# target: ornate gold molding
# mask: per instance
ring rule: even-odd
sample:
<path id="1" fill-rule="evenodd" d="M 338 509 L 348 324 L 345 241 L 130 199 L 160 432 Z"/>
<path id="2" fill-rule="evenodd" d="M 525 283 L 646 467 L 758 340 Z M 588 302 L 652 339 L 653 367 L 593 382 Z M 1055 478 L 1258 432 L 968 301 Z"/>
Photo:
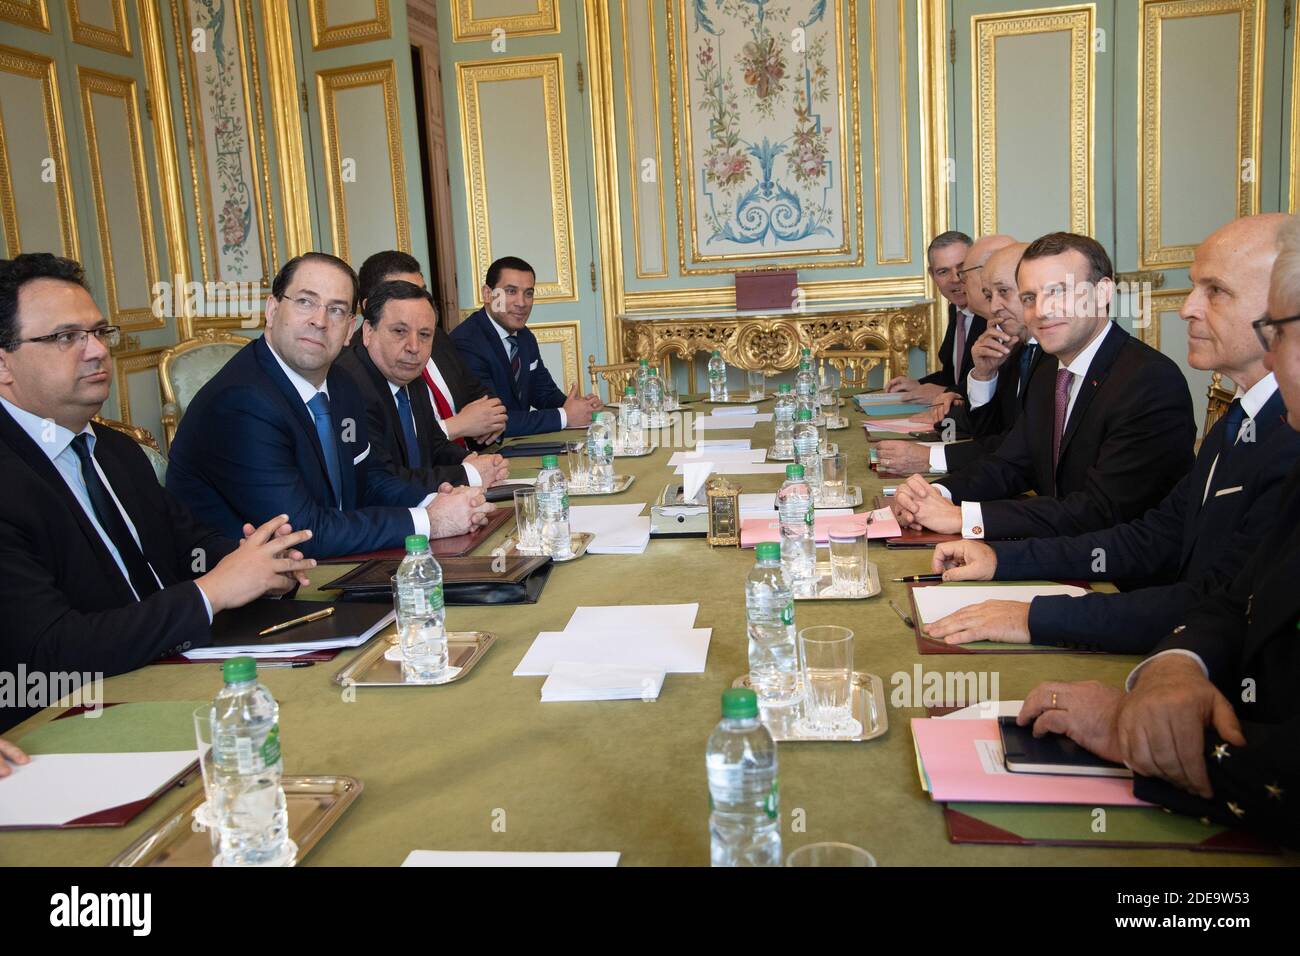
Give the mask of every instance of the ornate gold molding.
<path id="1" fill-rule="evenodd" d="M 46 0 L 0 0 L 0 19 L 20 26 L 38 30 L 49 33 L 50 29 Z"/>
<path id="2" fill-rule="evenodd" d="M 130 404 L 129 375 L 157 367 L 166 347 L 156 347 L 148 349 L 113 354 L 114 370 L 114 377 L 117 389 L 120 419 L 127 424 L 133 424 Z"/>
<path id="3" fill-rule="evenodd" d="M 132 52 L 125 8 L 125 0 L 110 0 L 114 24 L 112 29 L 86 22 L 81 19 L 78 0 L 67 0 L 72 39 L 76 43 L 123 56 L 131 56 Z"/>
<path id="4" fill-rule="evenodd" d="M 389 38 L 393 35 L 389 0 L 372 0 L 374 15 L 371 19 L 334 24 L 329 22 L 326 0 L 311 0 L 309 8 L 313 49 L 317 51 Z"/>
<path id="5" fill-rule="evenodd" d="M 879 265 L 910 264 L 912 260 L 910 185 L 911 170 L 908 161 L 908 128 L 905 0 L 869 0 L 870 42 L 869 47 L 872 111 L 873 178 L 875 199 L 876 261 Z M 877 2 L 897 3 L 897 45 L 899 96 L 899 134 L 903 221 L 903 244 L 906 251 L 903 256 L 887 257 L 884 250 L 883 225 L 881 210 L 881 169 L 878 114 L 879 108 L 877 53 L 880 38 L 877 31 Z"/>
<path id="6" fill-rule="evenodd" d="M 483 124 L 479 107 L 478 85 L 482 83 L 526 79 L 540 81 L 546 115 L 547 155 L 551 194 L 553 246 L 557 281 L 536 283 L 537 300 L 577 300 L 571 213 L 572 209 L 564 95 L 562 57 L 556 54 L 457 63 L 457 88 L 460 104 L 465 188 L 470 207 L 471 253 L 473 275 L 478 283 L 494 258 L 488 206 L 489 191 L 484 163 Z"/>
<path id="7" fill-rule="evenodd" d="M 1296 95 L 1300 92 L 1300 26 L 1295 24 L 1293 11 L 1292 39 L 1292 50 L 1290 135 L 1289 170 L 1289 212 L 1294 214 L 1300 211 L 1300 96 Z"/>
<path id="8" fill-rule="evenodd" d="M 916 8 L 918 59 L 918 85 L 921 115 L 921 143 L 922 228 L 927 241 L 951 226 L 949 167 L 955 168 L 948 151 L 947 54 L 946 4 L 917 0 Z M 933 300 L 929 314 L 928 368 L 932 371 L 939 367 L 939 346 L 945 333 L 946 313 L 944 302 L 929 272 L 927 260 L 923 283 L 925 296 Z"/>
<path id="9" fill-rule="evenodd" d="M 925 280 L 920 277 L 882 277 L 869 279 L 831 280 L 816 282 L 801 282 L 799 288 L 805 292 L 807 302 L 812 303 L 927 297 Z M 645 291 L 629 290 L 623 295 L 627 313 L 669 310 L 735 308 L 735 286 L 718 286 L 689 289 L 674 289 Z"/>
<path id="10" fill-rule="evenodd" d="M 76 69 L 81 95 L 102 259 L 109 316 L 113 322 L 131 330 L 165 327 L 165 320 L 154 315 L 151 307 L 122 309 L 119 302 L 106 199 L 106 187 L 99 152 L 93 98 L 100 95 L 123 100 L 128 124 L 127 137 L 132 154 L 131 169 L 140 227 L 139 236 L 147 284 L 146 298 L 151 298 L 153 288 L 160 279 L 155 246 L 155 234 L 144 161 L 144 151 L 137 99 L 136 81 L 131 77 L 106 73 L 82 66 Z"/>
<path id="11" fill-rule="evenodd" d="M 300 99 L 300 90 L 294 55 L 295 43 L 288 3 L 262 3 L 267 53 L 268 76 L 272 98 L 272 119 L 275 135 L 281 200 L 284 211 L 286 259 L 315 248 L 311 222 L 311 196 L 308 186 L 302 125 L 305 106 Z"/>
<path id="12" fill-rule="evenodd" d="M 719 350 L 728 364 L 747 370 L 761 370 L 770 375 L 796 367 L 801 347 L 811 347 L 817 355 L 837 347 L 854 351 L 879 350 L 888 351 L 886 377 L 908 367 L 908 351 L 926 341 L 928 304 L 892 309 L 855 309 L 804 316 L 780 313 L 731 319 L 692 319 L 688 317 L 651 320 L 621 319 L 624 353 L 630 361 L 646 357 L 654 365 L 673 355 L 689 364 L 697 353 Z"/>
<path id="13" fill-rule="evenodd" d="M 552 343 L 561 344 L 563 351 L 563 387 L 566 391 L 576 382 L 580 382 L 581 378 L 580 357 L 581 353 L 580 323 L 575 320 L 558 322 L 531 323 L 527 326 L 534 334 L 539 343 Z"/>
<path id="14" fill-rule="evenodd" d="M 1160 350 L 1161 336 L 1161 316 L 1162 312 L 1179 311 L 1190 293 L 1190 287 L 1181 289 L 1162 290 L 1151 293 L 1149 300 L 1150 304 L 1148 314 L 1144 317 L 1145 323 L 1136 328 L 1138 338 L 1156 350 Z"/>
<path id="15" fill-rule="evenodd" d="M 599 0 L 584 0 L 588 60 L 591 66 L 588 99 L 589 114 L 592 118 L 592 151 L 596 226 L 600 275 L 603 291 L 600 297 L 607 363 L 622 360 L 621 343 L 617 317 L 624 308 L 624 272 L 620 242 L 622 226 L 618 198 L 618 179 L 613 111 L 602 107 L 611 101 L 614 94 L 611 44 L 607 5 Z"/>
<path id="16" fill-rule="evenodd" d="M 479 17 L 473 12 L 474 0 L 451 0 L 452 34 L 453 42 L 462 42 L 493 39 L 493 30 L 499 27 L 510 37 L 517 37 L 560 33 L 559 9 L 556 0 L 536 0 L 537 10 L 533 13 L 496 17 Z"/>
<path id="17" fill-rule="evenodd" d="M 976 194 L 975 205 L 978 234 L 987 235 L 998 232 L 997 205 L 996 42 L 1001 37 L 1067 32 L 1070 36 L 1069 85 L 1070 231 L 1092 235 L 1094 218 L 1094 40 L 1095 4 L 1077 6 L 972 17 L 972 112 Z"/>
<path id="18" fill-rule="evenodd" d="M 662 266 L 658 271 L 645 271 L 643 265 L 640 227 L 641 217 L 639 188 L 640 172 L 634 116 L 633 87 L 629 49 L 628 0 L 619 0 L 621 12 L 621 28 L 629 177 L 629 194 L 631 202 L 633 223 L 632 228 L 636 274 L 638 278 L 666 278 L 668 274 L 667 234 L 664 201 L 660 128 L 660 105 L 658 87 L 657 54 L 654 32 L 654 0 L 645 0 L 647 22 L 650 28 L 643 40 L 648 44 L 649 64 L 649 88 L 652 94 L 654 125 L 654 152 L 653 156 L 658 194 L 658 209 L 660 233 L 660 259 Z"/>
<path id="19" fill-rule="evenodd" d="M 1240 18 L 1238 37 L 1238 127 L 1234 135 L 1237 144 L 1236 187 L 1238 216 L 1250 215 L 1259 210 L 1260 106 L 1262 102 L 1263 36 L 1265 5 L 1257 0 L 1141 0 L 1139 19 L 1139 47 L 1141 59 L 1141 78 L 1138 108 L 1140 146 L 1138 191 L 1140 199 L 1139 268 L 1174 268 L 1190 265 L 1194 255 L 1195 245 L 1163 246 L 1161 235 L 1161 84 L 1162 20 L 1236 13 Z M 1242 175 L 1242 165 L 1248 159 L 1255 160 L 1255 174 L 1248 182 Z"/>
<path id="20" fill-rule="evenodd" d="M 50 58 L 0 45 L 0 72 L 6 72 L 38 80 L 42 87 L 42 100 L 47 136 L 55 179 L 54 187 L 59 214 L 59 222 L 63 256 L 80 260 L 79 245 L 60 97 L 54 60 Z M 3 215 L 8 256 L 15 256 L 22 251 L 19 224 L 6 143 L 3 117 L 0 115 L 0 211 Z"/>
<path id="21" fill-rule="evenodd" d="M 799 269 L 838 268 L 864 265 L 866 255 L 859 240 L 857 255 L 849 259 L 824 259 L 852 252 L 854 235 L 860 240 L 863 209 L 856 0 L 848 3 L 847 30 L 849 45 L 848 72 L 846 76 L 840 2 L 832 0 L 836 21 L 836 59 L 840 82 L 838 101 L 838 118 L 841 134 L 847 129 L 846 101 L 851 111 L 852 142 L 842 134 L 840 138 L 840 171 L 844 204 L 844 242 L 839 249 L 802 252 L 741 253 L 707 256 L 698 256 L 694 202 L 693 134 L 690 123 L 682 123 L 679 104 L 683 101 L 686 114 L 690 111 L 690 88 L 684 56 L 680 75 L 677 64 L 679 47 L 684 52 L 686 48 L 686 0 L 668 0 L 667 5 L 668 62 L 679 267 L 681 275 L 728 274 L 745 267 L 742 263 L 775 258 L 798 263 Z M 691 262 L 727 261 L 732 265 L 719 267 L 688 267 L 686 261 L 686 235 L 684 210 L 688 210 L 691 223 Z M 681 128 L 685 125 L 686 177 L 692 188 L 683 191 Z M 848 151 L 853 157 L 853 200 L 851 204 L 847 186 Z M 675 20 L 681 17 L 680 34 Z M 679 83 L 685 92 L 679 94 Z"/>
<path id="22" fill-rule="evenodd" d="M 377 85 L 382 89 L 391 180 L 391 189 L 397 247 L 406 250 L 410 248 L 410 228 L 395 67 L 393 60 L 384 61 L 316 72 L 326 167 L 325 174 L 335 255 L 351 262 L 346 203 L 344 194 L 335 96 L 339 91 Z"/>

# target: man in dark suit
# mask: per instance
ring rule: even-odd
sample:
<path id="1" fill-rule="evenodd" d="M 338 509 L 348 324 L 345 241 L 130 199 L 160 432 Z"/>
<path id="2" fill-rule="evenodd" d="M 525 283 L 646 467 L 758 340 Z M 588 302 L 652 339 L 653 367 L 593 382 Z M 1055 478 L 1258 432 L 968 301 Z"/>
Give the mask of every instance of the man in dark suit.
<path id="1" fill-rule="evenodd" d="M 437 423 L 447 438 L 467 451 L 483 449 L 499 440 L 507 425 L 507 412 L 501 401 L 491 394 L 465 364 L 450 337 L 440 322 L 436 322 L 431 354 L 422 375 L 428 390 Z M 366 259 L 359 272 L 360 297 L 363 310 L 370 292 L 383 282 L 397 280 L 409 282 L 421 288 L 427 288 L 418 261 L 412 256 L 396 249 L 373 254 Z M 354 338 L 354 344 L 360 337 L 359 332 Z"/>
<path id="2" fill-rule="evenodd" d="M 1160 501 L 1191 466 L 1195 426 L 1189 391 L 1181 371 L 1171 360 L 1132 337 L 1107 317 L 1115 289 L 1109 257 L 1095 239 L 1068 233 L 1053 233 L 1032 242 L 1022 256 L 1016 276 L 1028 327 L 1049 358 L 1039 364 L 1031 379 L 1025 409 L 994 453 L 984 455 L 934 486 L 915 474 L 899 488 L 893 503 L 904 524 L 972 538 L 1013 538 L 1085 533 L 1132 519 Z M 1035 497 L 1011 500 L 1033 490 Z"/>
<path id="3" fill-rule="evenodd" d="M 972 239 L 962 231 L 950 230 L 933 238 L 927 248 L 927 268 L 942 296 L 948 302 L 946 332 L 939 349 L 940 368 L 918 380 L 899 375 L 886 382 L 886 391 L 903 393 L 904 401 L 934 401 L 943 391 L 956 391 L 958 379 L 955 373 L 958 366 L 969 369 L 970 349 L 979 332 L 972 333 L 976 317 L 968 310 L 966 286 L 960 269 L 972 245 Z M 954 349 L 959 338 L 965 342 L 962 350 Z"/>
<path id="4" fill-rule="evenodd" d="M 959 611 L 929 626 L 928 634 L 954 644 L 985 640 L 1091 648 L 1118 653 L 1146 653 L 1202 599 L 1231 580 L 1247 562 L 1277 517 L 1283 483 L 1300 460 L 1300 435 L 1286 426 L 1286 411 L 1274 376 L 1264 366 L 1265 352 L 1250 323 L 1266 311 L 1270 273 L 1278 252 L 1277 235 L 1283 215 L 1267 214 L 1238 219 L 1213 233 L 1199 246 L 1190 272 L 1193 284 L 1181 313 L 1188 326 L 1189 366 L 1218 372 L 1238 385 L 1238 398 L 1205 438 L 1191 471 L 1161 503 L 1133 521 L 1084 535 L 987 544 L 966 540 L 938 546 L 933 564 L 948 580 L 1039 579 L 1149 580 L 1153 585 L 1117 594 L 1041 597 L 1030 602 L 990 601 Z"/>
<path id="5" fill-rule="evenodd" d="M 1018 719 L 1023 726 L 1033 722 L 1034 733 L 1061 732 L 1096 754 L 1126 764 L 1135 772 L 1134 795 L 1185 814 L 1248 828 L 1289 846 L 1300 847 L 1300 648 L 1296 624 L 1300 614 L 1300 468 L 1287 480 L 1274 521 L 1251 560 L 1231 582 L 1190 611 L 1129 676 L 1124 691 L 1095 682 L 1048 682 L 1030 691 Z M 1292 430 L 1300 427 L 1300 256 L 1300 221 L 1288 216 L 1271 280 L 1267 316 L 1255 323 L 1268 352 L 1267 366 L 1275 374 Z"/>
<path id="6" fill-rule="evenodd" d="M 465 363 L 480 381 L 505 404 L 509 416 L 505 436 L 516 436 L 558 431 L 567 427 L 586 427 L 591 421 L 591 412 L 603 407 L 598 395 L 581 396 L 576 383 L 567 394 L 558 387 L 543 363 L 535 336 L 525 327 L 533 306 L 535 274 L 529 263 L 515 257 L 504 257 L 490 264 L 482 291 L 484 305 L 453 330 L 451 336 Z"/>
<path id="7" fill-rule="evenodd" d="M 380 466 L 404 479 L 432 489 L 444 484 L 489 487 L 505 479 L 509 468 L 502 456 L 471 453 L 448 439 L 439 427 L 429 393 L 420 376 L 427 365 L 437 323 L 436 313 L 427 291 L 406 281 L 389 281 L 371 289 L 366 300 L 361 337 L 342 351 L 337 364 L 351 374 L 365 400 L 373 454 Z"/>
<path id="8" fill-rule="evenodd" d="M 981 285 L 977 303 L 973 292 L 967 302 L 987 315 L 988 325 L 972 348 L 966 404 L 937 408 L 936 425 L 947 415 L 952 415 L 956 432 L 969 441 L 950 441 L 939 445 L 905 441 L 881 441 L 877 445 L 882 471 L 904 475 L 928 471 L 935 473 L 957 471 L 984 454 L 996 449 L 1022 409 L 1028 382 L 1042 352 L 1029 338 L 1015 280 L 1015 271 L 1027 243 L 1013 243 L 996 249 L 977 272 L 965 274 L 968 285 L 977 274 Z M 1013 371 L 1009 375 L 998 376 L 1004 364 Z"/>
<path id="9" fill-rule="evenodd" d="M 485 521 L 488 506 L 477 489 L 444 487 L 434 495 L 424 486 L 397 477 L 373 461 L 364 402 L 349 374 L 333 366 L 350 330 L 357 299 L 357 280 L 349 265 L 333 256 L 314 252 L 291 259 L 277 274 L 265 307 L 266 333 L 231 359 L 197 394 L 184 414 L 171 450 L 166 486 L 201 518 L 225 532 L 285 512 L 295 526 L 312 527 L 315 536 L 302 550 L 319 558 L 400 547 L 410 533 L 439 537 L 463 534 Z"/>
<path id="10" fill-rule="evenodd" d="M 0 672 L 14 674 L 20 664 L 30 672 L 119 674 L 148 664 L 161 657 L 209 643 L 212 616 L 268 593 L 283 593 L 296 585 L 295 576 L 316 564 L 294 550 L 311 532 L 290 532 L 282 514 L 260 527 L 235 528 L 234 541 L 196 523 L 188 510 L 160 487 L 147 457 L 129 437 L 91 421 L 108 397 L 113 365 L 109 351 L 120 331 L 107 323 L 85 287 L 79 264 L 47 254 L 25 254 L 0 263 L 0 490 Z M 0 730 L 18 722 L 37 708 L 0 705 Z"/>

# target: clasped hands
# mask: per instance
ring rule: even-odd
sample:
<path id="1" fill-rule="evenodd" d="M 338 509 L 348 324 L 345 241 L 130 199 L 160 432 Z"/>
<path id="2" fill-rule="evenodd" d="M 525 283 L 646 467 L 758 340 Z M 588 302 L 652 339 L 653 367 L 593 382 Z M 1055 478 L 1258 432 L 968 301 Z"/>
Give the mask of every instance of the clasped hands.
<path id="1" fill-rule="evenodd" d="M 947 499 L 937 487 L 927 482 L 920 475 L 912 474 L 897 490 L 891 501 L 891 508 L 902 526 L 916 530 L 927 529 L 940 533 L 951 534 L 961 533 L 963 525 L 961 508 Z M 884 459 L 882 451 L 882 468 Z"/>

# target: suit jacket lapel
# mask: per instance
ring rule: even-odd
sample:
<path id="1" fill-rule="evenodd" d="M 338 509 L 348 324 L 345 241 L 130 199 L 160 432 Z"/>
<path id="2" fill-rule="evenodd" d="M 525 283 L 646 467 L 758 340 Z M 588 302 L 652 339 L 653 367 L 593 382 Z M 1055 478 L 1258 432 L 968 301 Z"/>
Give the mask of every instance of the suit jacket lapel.
<path id="1" fill-rule="evenodd" d="M 504 370 L 506 380 L 512 392 L 517 400 L 521 400 L 521 390 L 512 373 L 509 353 L 504 342 L 498 332 L 496 324 L 484 309 L 480 310 L 482 317 L 480 328 L 482 334 Z M 523 363 L 522 350 L 519 357 Z"/>
<path id="2" fill-rule="evenodd" d="M 440 434 L 445 435 L 438 423 L 427 387 L 423 387 L 422 381 L 416 380 L 408 388 L 417 435 L 417 439 L 421 447 L 421 460 L 430 464 L 433 441 L 433 436 Z"/>
<path id="3" fill-rule="evenodd" d="M 1049 480 L 1043 484 L 1050 489 L 1050 494 L 1056 495 L 1056 482 L 1052 459 L 1052 448 L 1054 421 L 1054 382 L 1058 363 L 1054 356 L 1045 356 L 1031 377 L 1027 391 L 1031 393 L 1022 412 L 1027 418 L 1026 427 L 1032 429 L 1030 439 L 1038 475 L 1046 476 Z"/>
<path id="4" fill-rule="evenodd" d="M 372 439 L 385 440 L 391 437 L 395 440 L 401 452 L 400 463 L 405 464 L 408 459 L 404 432 L 397 410 L 396 402 L 387 379 L 374 363 L 365 347 L 357 347 L 356 354 L 359 363 L 367 375 L 378 397 L 383 417 L 385 432 L 384 436 L 371 436 Z M 423 386 L 423 379 L 416 379 L 417 383 Z M 415 393 L 420 389 L 412 388 L 409 393 Z M 427 399 L 427 387 L 423 388 Z"/>
<path id="5" fill-rule="evenodd" d="M 314 420 L 299 394 L 280 367 L 263 336 L 254 343 L 257 358 L 264 372 L 275 386 L 290 415 L 297 421 L 308 437 L 308 444 L 315 452 L 325 488 L 330 488 L 329 474 L 326 465 L 323 451 L 316 430 Z M 331 416 L 337 433 L 338 416 L 332 412 Z"/>
<path id="6" fill-rule="evenodd" d="M 1095 355 L 1077 394 L 1062 436 L 1060 448 L 1060 460 L 1064 459 L 1069 442 L 1078 429 L 1093 399 L 1103 385 L 1119 352 L 1129 337 L 1119 326 L 1111 323 L 1103 333 L 1104 339 Z"/>

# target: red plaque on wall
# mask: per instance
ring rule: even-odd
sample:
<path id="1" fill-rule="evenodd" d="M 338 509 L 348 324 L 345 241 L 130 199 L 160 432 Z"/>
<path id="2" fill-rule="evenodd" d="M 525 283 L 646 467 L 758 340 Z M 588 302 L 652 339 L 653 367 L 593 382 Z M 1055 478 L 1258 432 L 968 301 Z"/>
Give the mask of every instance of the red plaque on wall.
<path id="1" fill-rule="evenodd" d="M 787 311 L 793 308 L 795 292 L 798 283 L 797 270 L 765 270 L 735 273 L 735 285 L 736 307 L 738 311 L 767 310 Z"/>

